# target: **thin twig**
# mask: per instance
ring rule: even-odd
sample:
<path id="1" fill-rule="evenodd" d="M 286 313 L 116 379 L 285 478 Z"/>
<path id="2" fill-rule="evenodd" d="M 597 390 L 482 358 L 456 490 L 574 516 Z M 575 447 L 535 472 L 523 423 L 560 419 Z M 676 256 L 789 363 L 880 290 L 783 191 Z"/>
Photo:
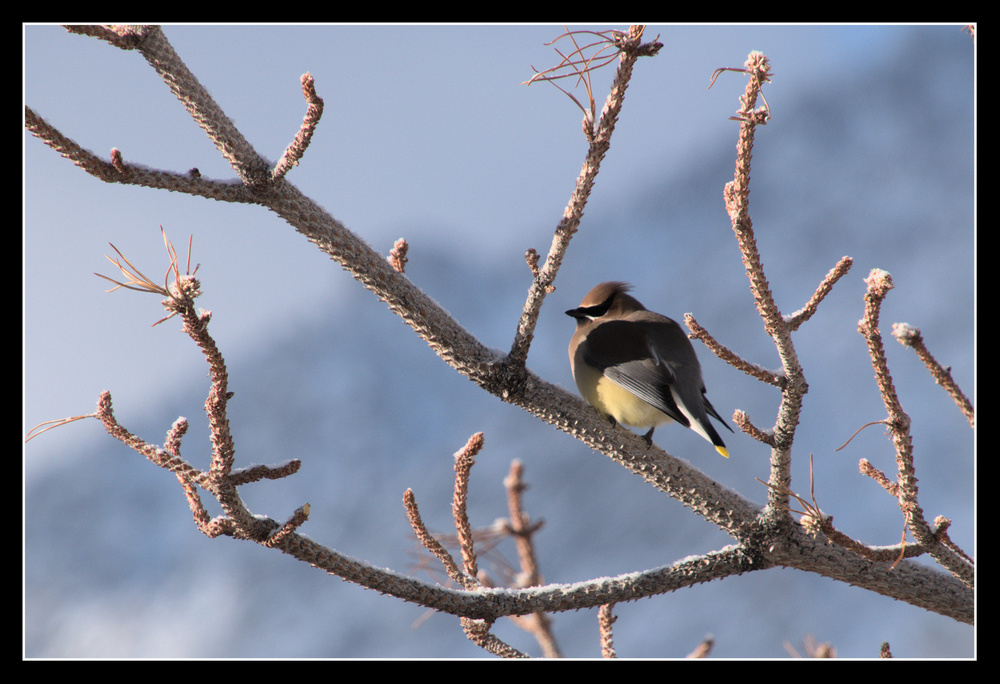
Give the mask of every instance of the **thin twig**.
<path id="1" fill-rule="evenodd" d="M 308 72 L 301 77 L 303 94 L 309 106 L 299 130 L 272 171 L 271 177 L 272 181 L 276 181 L 284 177 L 292 167 L 298 165 L 310 143 L 317 126 L 322 116 L 324 105 L 323 99 L 316 93 L 314 77 Z"/>
<path id="2" fill-rule="evenodd" d="M 512 463 L 507 477 L 504 482 L 507 492 L 510 532 L 514 538 L 518 553 L 520 570 L 516 579 L 516 588 L 542 585 L 544 581 L 538 567 L 533 541 L 533 535 L 542 525 L 542 521 L 532 524 L 523 506 L 522 496 L 527 487 L 523 479 L 524 465 L 516 458 Z M 516 623 L 534 636 L 541 646 L 545 657 L 561 657 L 561 653 L 552 629 L 552 621 L 546 613 L 535 613 L 515 619 Z"/>
<path id="3" fill-rule="evenodd" d="M 467 512 L 467 499 L 470 473 L 476 456 L 483 446 L 484 442 L 484 434 L 480 432 L 471 436 L 465 446 L 455 454 L 455 463 L 454 467 L 456 474 L 452 509 L 457 533 L 463 558 L 464 568 L 467 575 L 474 577 L 478 577 L 478 568 L 472 531 Z"/>
<path id="4" fill-rule="evenodd" d="M 442 544 L 429 533 L 421 518 L 414 494 L 410 488 L 404 494 L 404 504 L 409 521 L 418 539 L 428 551 L 440 560 L 450 578 L 468 590 L 476 588 L 479 584 L 474 578 L 465 574 Z"/>
<path id="5" fill-rule="evenodd" d="M 971 427 L 975 428 L 975 412 L 971 402 L 961 390 L 951 375 L 950 368 L 946 369 L 938 362 L 927 348 L 922 337 L 920 330 L 906 323 L 894 323 L 892 327 L 894 337 L 904 346 L 911 347 L 930 372 L 936 383 L 942 386 L 949 394 L 967 419 Z"/>
<path id="6" fill-rule="evenodd" d="M 829 293 L 832 289 L 833 285 L 849 271 L 853 263 L 853 259 L 845 255 L 827 274 L 812 297 L 802 309 L 786 317 L 790 330 L 796 330 L 816 312 L 819 304 Z"/>
<path id="7" fill-rule="evenodd" d="M 614 647 L 612 626 L 617 619 L 613 612 L 615 604 L 605 604 L 599 607 L 599 623 L 602 658 L 610 659 L 617 657 Z"/>
<path id="8" fill-rule="evenodd" d="M 639 57 L 655 55 L 663 45 L 656 42 L 643 44 L 641 40 L 644 30 L 644 26 L 631 26 L 628 32 L 612 34 L 614 44 L 619 53 L 619 66 L 599 119 L 584 127 L 589 145 L 587 156 L 572 195 L 556 228 L 548 254 L 542 266 L 533 272 L 534 277 L 526 299 L 510 351 L 505 362 L 508 368 L 524 369 L 542 305 L 547 294 L 554 291 L 554 282 L 571 239 L 577 231 L 602 162 L 610 147 L 610 143 L 634 66 Z M 586 72 L 574 72 L 588 77 L 595 67 L 586 62 Z M 586 113 L 585 124 L 590 113 L 581 106 Z"/>

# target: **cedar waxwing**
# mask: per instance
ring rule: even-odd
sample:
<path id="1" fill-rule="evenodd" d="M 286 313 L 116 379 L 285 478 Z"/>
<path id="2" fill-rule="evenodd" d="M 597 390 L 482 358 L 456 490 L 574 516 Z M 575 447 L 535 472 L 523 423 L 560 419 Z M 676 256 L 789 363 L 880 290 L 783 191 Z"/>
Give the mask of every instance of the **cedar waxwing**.
<path id="1" fill-rule="evenodd" d="M 649 311 L 627 292 L 631 286 L 620 282 L 604 282 L 592 289 L 584 298 L 579 307 L 565 312 L 577 320 L 577 327 L 568 347 L 572 373 L 582 396 L 587 402 L 612 420 L 633 427 L 650 428 L 645 438 L 649 444 L 656 426 L 673 421 L 692 429 L 715 446 L 720 455 L 729 458 L 723 441 L 708 419 L 710 414 L 732 432 L 705 396 L 706 390 L 693 346 L 678 324 L 668 317 Z"/>

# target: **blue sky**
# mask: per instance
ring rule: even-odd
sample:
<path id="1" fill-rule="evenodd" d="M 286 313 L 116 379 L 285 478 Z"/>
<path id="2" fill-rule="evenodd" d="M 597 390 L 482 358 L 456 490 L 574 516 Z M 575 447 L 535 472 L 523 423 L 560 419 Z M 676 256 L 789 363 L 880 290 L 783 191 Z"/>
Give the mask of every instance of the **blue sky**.
<path id="1" fill-rule="evenodd" d="M 750 204 L 782 311 L 799 309 L 828 269 L 845 253 L 856 259 L 854 269 L 829 303 L 829 318 L 800 333 L 810 373 L 813 445 L 839 445 L 880 408 L 857 332 L 863 277 L 876 266 L 897 278 L 882 326 L 901 319 L 919 327 L 968 393 L 974 393 L 974 44 L 957 26 L 650 26 L 645 35 L 665 43 L 659 56 L 639 62 L 591 202 L 540 326 L 528 365 L 548 380 L 573 387 L 564 350 L 572 325 L 563 315 L 599 279 L 631 279 L 641 301 L 678 319 L 688 310 L 754 362 L 775 365 L 752 309 L 721 201 L 734 156 L 736 124 L 729 120 L 745 84 L 739 74 L 725 74 L 707 91 L 714 68 L 741 65 L 751 49 L 763 50 L 772 60 L 774 79 L 765 92 L 774 119 L 758 134 Z M 562 32 L 559 26 L 166 26 L 173 47 L 262 155 L 276 161 L 297 130 L 305 110 L 298 78 L 310 71 L 325 102 L 325 114 L 306 156 L 287 178 L 383 254 L 403 235 L 411 244 L 409 276 L 490 346 L 507 348 L 528 282 L 522 254 L 530 246 L 545 254 L 586 152 L 578 109 L 551 85 L 521 83 L 558 58 L 546 43 Z M 355 303 L 374 304 L 349 276 L 268 211 L 146 189 L 102 184 L 24 134 L 24 425 L 92 411 L 101 390 L 110 389 L 123 419 L 146 420 L 177 392 L 186 397 L 185 412 L 196 415 L 205 396 L 200 354 L 176 333 L 174 322 L 150 328 L 162 314 L 155 297 L 106 290 L 93 272 L 112 274 L 108 242 L 153 274 L 166 268 L 160 225 L 179 248 L 194 234 L 194 254 L 206 294 L 200 304 L 216 312 L 211 326 L 231 365 L 256 363 Z M 179 172 L 196 166 L 206 178 L 232 179 L 233 171 L 141 57 L 50 25 L 24 27 L 24 102 L 79 144 L 106 157 L 116 146 L 128 161 Z M 899 378 L 916 416 L 946 420 L 956 438 L 935 423 L 924 441 L 934 455 L 957 443 L 958 499 L 968 501 L 973 468 L 969 430 L 916 364 L 900 366 Z M 80 423 L 47 433 L 26 447 L 26 486 L 77 461 L 80 442 L 107 443 L 96 423 Z M 757 391 L 700 350 L 711 397 L 723 415 L 752 403 Z M 941 79 L 928 94 L 896 74 L 899 56 L 921 44 L 967 51 L 965 58 L 914 63 L 911 70 Z M 357 402 L 381 391 L 351 376 L 334 340 L 329 365 L 290 381 L 304 386 L 335 374 Z M 737 477 L 729 464 L 709 463 L 713 476 L 745 493 L 764 472 L 751 458 L 731 459 L 751 468 Z M 454 452 L 483 419 L 471 412 L 435 449 Z M 947 625 L 954 650 L 928 653 L 915 644 L 911 655 L 967 654 L 970 633 Z M 68 639 L 38 647 L 38 655 L 87 654 L 87 647 Z M 783 656 L 778 635 L 776 651 L 748 644 L 730 654 Z M 594 76 L 600 108 L 613 72 L 609 67 Z M 334 330 L 363 336 L 367 324 L 350 317 Z M 837 518 L 867 517 L 865 506 L 844 504 Z M 157 655 L 156 646 L 140 644 L 117 655 Z M 838 411 L 864 406 L 863 416 L 840 424 Z M 888 338 L 896 363 L 909 364 L 913 357 Z M 858 449 L 835 477 L 855 477 Z M 963 541 L 972 550 L 972 522 L 963 509 Z M 950 152 L 941 163 L 937 143 L 948 132 Z M 855 532 L 873 543 L 894 543 L 860 528 Z M 643 654 L 681 655 L 651 643 Z M 869 429 L 872 450 L 884 449 L 876 429 Z M 945 491 L 931 514 L 950 511 Z M 27 605 L 51 605 L 35 597 L 28 582 Z M 386 398 L 386 415 L 404 413 Z M 66 612 L 70 593 L 51 607 Z M 849 377 L 860 392 L 838 388 Z M 177 416 L 155 414 L 165 427 Z"/>

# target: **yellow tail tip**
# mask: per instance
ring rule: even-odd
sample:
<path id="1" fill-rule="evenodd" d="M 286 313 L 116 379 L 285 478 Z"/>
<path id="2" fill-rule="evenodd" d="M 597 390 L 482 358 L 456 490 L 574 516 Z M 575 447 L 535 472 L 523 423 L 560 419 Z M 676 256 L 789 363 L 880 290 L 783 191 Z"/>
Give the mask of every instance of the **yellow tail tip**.
<path id="1" fill-rule="evenodd" d="M 721 446 L 717 446 L 715 447 L 719 454 L 726 458 L 729 458 L 729 454 L 727 448 Z"/>

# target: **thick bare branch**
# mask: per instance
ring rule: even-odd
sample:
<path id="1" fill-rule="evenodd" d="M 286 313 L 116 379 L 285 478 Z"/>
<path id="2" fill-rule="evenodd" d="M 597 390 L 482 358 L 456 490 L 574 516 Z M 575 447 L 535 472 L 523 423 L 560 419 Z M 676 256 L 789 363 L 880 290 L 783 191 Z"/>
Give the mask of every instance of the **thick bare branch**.
<path id="1" fill-rule="evenodd" d="M 467 586 L 459 591 L 431 585 L 351 559 L 297 533 L 309 510 L 303 507 L 284 524 L 248 513 L 236 493 L 236 480 L 247 475 L 233 470 L 234 445 L 226 417 L 227 379 L 224 361 L 206 331 L 209 315 L 196 312 L 191 301 L 197 280 L 178 276 L 169 295 L 189 334 L 204 352 L 212 370 L 212 390 L 206 403 L 213 435 L 213 464 L 208 474 L 189 473 L 177 462 L 181 429 L 169 437 L 166 451 L 136 442 L 137 451 L 151 455 L 179 475 L 199 526 L 208 533 L 254 539 L 362 586 L 482 623 L 462 622 L 469 636 L 493 652 L 514 654 L 490 634 L 490 624 L 500 616 L 569 610 L 631 600 L 740 573 L 779 565 L 813 571 L 969 622 L 974 619 L 972 595 L 962 583 L 949 576 L 904 560 L 894 570 L 815 540 L 793 524 L 776 504 L 787 503 L 791 442 L 807 386 L 790 339 L 791 330 L 811 313 L 836 279 L 829 276 L 804 310 L 788 321 L 779 314 L 762 267 L 749 216 L 749 166 L 756 127 L 767 121 L 768 110 L 754 105 L 769 74 L 766 56 L 752 52 L 744 70 L 750 75 L 738 118 L 742 122 L 735 178 L 724 194 L 759 312 L 778 349 L 784 372 L 771 380 L 782 388 L 782 404 L 774 432 L 759 434 L 772 445 L 771 500 L 766 511 L 626 429 L 612 428 L 577 397 L 537 377 L 524 366 L 542 300 L 551 289 L 568 243 L 576 231 L 615 126 L 636 58 L 657 52 L 659 43 L 641 43 L 641 26 L 614 38 L 620 64 L 600 120 L 589 141 L 586 159 L 543 266 L 534 263 L 532 285 L 509 355 L 490 351 L 404 276 L 401 259 L 391 263 L 285 179 L 286 167 L 300 160 L 318 116 L 314 84 L 303 82 L 311 108 L 284 164 L 271 170 L 182 63 L 159 29 L 127 27 L 94 32 L 118 47 L 140 50 L 230 163 L 241 180 L 230 184 L 206 181 L 198 173 L 171 174 L 129 165 L 116 150 L 110 163 L 95 157 L 26 108 L 26 127 L 61 154 L 103 181 L 138 184 L 264 206 L 280 216 L 348 271 L 413 328 L 441 358 L 489 392 L 572 435 L 636 473 L 734 536 L 740 544 L 661 568 L 570 585 L 553 585 L 515 590 Z M 192 486 L 203 480 L 221 500 L 227 516 L 209 521 Z"/>

